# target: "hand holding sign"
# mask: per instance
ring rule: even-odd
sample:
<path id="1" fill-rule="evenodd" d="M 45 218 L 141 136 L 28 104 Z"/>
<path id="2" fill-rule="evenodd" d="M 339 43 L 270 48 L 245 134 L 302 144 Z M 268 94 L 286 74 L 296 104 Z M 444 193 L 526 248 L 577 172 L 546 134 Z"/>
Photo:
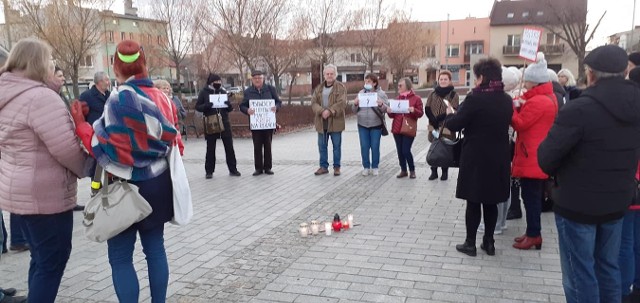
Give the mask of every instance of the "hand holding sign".
<path id="1" fill-rule="evenodd" d="M 377 106 L 377 101 L 378 97 L 377 93 L 359 93 L 358 96 L 358 106 L 361 107 L 373 107 Z"/>
<path id="2" fill-rule="evenodd" d="M 228 95 L 226 94 L 213 94 L 209 95 L 210 104 L 212 104 L 212 108 L 226 108 L 229 106 L 225 103 L 228 101 Z"/>
<path id="3" fill-rule="evenodd" d="M 264 100 L 249 100 L 250 106 L 249 112 L 250 116 L 250 130 L 272 129 L 276 128 L 275 101 L 276 100 L 270 99 Z M 251 110 L 255 113 L 250 114 Z"/>

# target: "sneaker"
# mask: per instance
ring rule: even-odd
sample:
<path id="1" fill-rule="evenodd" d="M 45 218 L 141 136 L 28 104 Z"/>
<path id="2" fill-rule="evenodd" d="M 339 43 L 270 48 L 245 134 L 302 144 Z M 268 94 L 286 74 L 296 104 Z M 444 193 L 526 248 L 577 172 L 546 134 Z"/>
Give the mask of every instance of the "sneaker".
<path id="1" fill-rule="evenodd" d="M 369 174 L 369 169 L 363 169 L 362 173 L 361 171 L 362 176 L 368 176 Z"/>
<path id="2" fill-rule="evenodd" d="M 372 175 L 374 176 L 378 176 L 379 174 L 379 169 L 375 168 L 377 169 L 372 169 Z"/>

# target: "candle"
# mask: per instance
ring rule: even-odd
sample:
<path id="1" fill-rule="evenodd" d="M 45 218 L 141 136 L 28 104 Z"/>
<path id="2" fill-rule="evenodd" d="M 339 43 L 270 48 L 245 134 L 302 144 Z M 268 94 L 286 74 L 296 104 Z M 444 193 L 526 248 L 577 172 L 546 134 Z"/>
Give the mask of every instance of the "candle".
<path id="1" fill-rule="evenodd" d="M 311 231 L 313 235 L 317 235 L 319 232 L 319 225 L 318 221 L 314 220 L 312 220 L 311 223 Z"/>
<path id="2" fill-rule="evenodd" d="M 324 223 L 325 229 L 325 234 L 328 236 L 330 236 L 332 232 L 332 227 L 331 222 L 326 222 Z"/>
<path id="3" fill-rule="evenodd" d="M 299 229 L 299 231 L 300 235 L 304 238 L 308 236 L 309 232 L 308 224 L 306 223 L 301 223 Z"/>
<path id="4" fill-rule="evenodd" d="M 353 214 L 348 214 L 348 222 L 350 227 L 353 227 Z"/>
<path id="5" fill-rule="evenodd" d="M 342 228 L 345 229 L 345 230 L 350 228 L 350 227 L 349 223 L 347 219 L 346 219 L 342 221 Z"/>

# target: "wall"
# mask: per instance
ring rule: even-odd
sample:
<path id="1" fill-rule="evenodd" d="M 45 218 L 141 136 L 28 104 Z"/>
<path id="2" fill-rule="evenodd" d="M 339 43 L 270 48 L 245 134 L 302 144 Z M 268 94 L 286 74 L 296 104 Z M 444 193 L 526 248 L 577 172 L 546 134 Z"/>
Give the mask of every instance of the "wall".
<path id="1" fill-rule="evenodd" d="M 449 30 L 447 30 L 447 21 L 440 21 L 440 43 L 439 47 L 440 63 L 440 67 L 444 68 L 447 64 L 452 72 L 456 72 L 456 68 L 459 81 L 454 81 L 454 86 L 461 86 L 466 85 L 466 73 L 469 69 L 465 66 L 470 64 L 470 57 L 465 60 L 465 55 L 466 51 L 465 46 L 465 41 L 483 41 L 483 53 L 487 53 L 490 49 L 492 44 L 490 38 L 490 18 L 468 18 L 460 20 L 450 20 L 448 26 Z M 449 32 L 448 40 L 448 44 L 459 44 L 459 55 L 456 57 L 447 57 L 447 32 Z"/>

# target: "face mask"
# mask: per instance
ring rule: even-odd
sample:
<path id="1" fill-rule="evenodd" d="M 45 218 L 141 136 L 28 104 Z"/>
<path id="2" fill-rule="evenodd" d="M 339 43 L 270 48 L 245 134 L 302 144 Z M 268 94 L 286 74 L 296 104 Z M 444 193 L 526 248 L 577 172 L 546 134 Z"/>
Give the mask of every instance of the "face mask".
<path id="1" fill-rule="evenodd" d="M 373 88 L 374 87 L 370 84 L 364 84 L 364 89 L 367 90 L 372 90 Z"/>
<path id="2" fill-rule="evenodd" d="M 221 85 L 220 83 L 213 83 L 212 85 L 216 90 L 219 89 L 220 89 Z"/>

